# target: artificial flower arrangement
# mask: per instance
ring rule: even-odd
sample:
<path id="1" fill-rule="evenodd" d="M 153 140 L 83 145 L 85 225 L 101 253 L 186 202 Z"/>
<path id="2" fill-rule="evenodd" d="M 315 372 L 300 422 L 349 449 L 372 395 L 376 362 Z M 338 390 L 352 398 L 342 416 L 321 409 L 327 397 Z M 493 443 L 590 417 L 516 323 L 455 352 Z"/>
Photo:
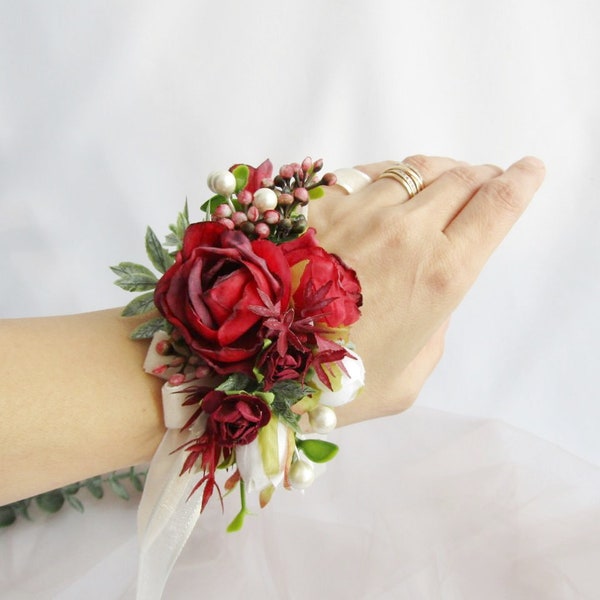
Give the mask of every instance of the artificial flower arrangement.
<path id="1" fill-rule="evenodd" d="M 110 268 L 120 277 L 115 284 L 128 291 L 143 292 L 125 307 L 123 316 L 148 314 L 151 318 L 133 331 L 132 339 L 152 339 L 143 369 L 165 380 L 162 391 L 166 426 L 180 431 L 179 446 L 164 450 L 181 456 L 177 476 L 195 479 L 184 500 L 201 493 L 200 513 L 216 491 L 222 503 L 223 493 L 216 477 L 219 470 L 228 471 L 224 491 L 240 490 L 241 509 L 227 530 L 239 530 L 247 513 L 246 491 L 258 490 L 261 508 L 268 503 L 276 487 L 304 489 L 314 480 L 314 464 L 331 460 L 339 449 L 333 443 L 302 434 L 300 419 L 306 413 L 312 431 L 323 435 L 336 427 L 335 407 L 354 399 L 364 383 L 364 365 L 349 343 L 349 327 L 360 317 L 361 289 L 355 272 L 338 257 L 320 248 L 314 228 L 307 228 L 306 206 L 324 194 L 323 186 L 335 184 L 335 174 L 319 175 L 324 161 L 307 158 L 302 162 L 283 165 L 274 177 L 270 160 L 255 168 L 242 163 L 208 176 L 208 186 L 214 194 L 202 207 L 207 220 L 190 224 L 187 205 L 162 245 L 149 227 L 146 236 L 146 251 L 153 265 L 162 275 L 159 279 L 145 266 L 126 262 Z"/>

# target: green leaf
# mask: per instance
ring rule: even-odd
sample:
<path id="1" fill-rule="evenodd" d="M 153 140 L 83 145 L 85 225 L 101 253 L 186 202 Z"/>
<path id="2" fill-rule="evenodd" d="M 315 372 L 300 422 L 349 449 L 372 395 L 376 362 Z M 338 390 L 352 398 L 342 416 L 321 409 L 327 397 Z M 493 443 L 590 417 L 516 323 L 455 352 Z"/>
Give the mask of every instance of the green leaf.
<path id="1" fill-rule="evenodd" d="M 246 187 L 249 177 L 249 169 L 247 165 L 238 165 L 232 172 L 235 177 L 236 181 L 235 193 L 237 193 Z"/>
<path id="2" fill-rule="evenodd" d="M 239 531 L 243 527 L 245 516 L 249 513 L 244 509 L 242 509 L 228 526 L 226 532 L 230 533 Z"/>
<path id="3" fill-rule="evenodd" d="M 216 195 L 211 198 L 201 205 L 201 210 L 210 215 L 219 204 L 227 203 L 227 199 L 221 195 Z"/>
<path id="4" fill-rule="evenodd" d="M 104 491 L 102 486 L 100 477 L 94 477 L 85 481 L 84 485 L 92 495 L 97 499 L 101 499 L 104 495 Z"/>
<path id="5" fill-rule="evenodd" d="M 0 506 L 0 527 L 6 527 L 13 524 L 16 520 L 17 516 L 15 510 L 9 505 L 4 506 Z"/>
<path id="6" fill-rule="evenodd" d="M 337 445 L 323 440 L 313 439 L 307 439 L 305 440 L 297 439 L 296 442 L 297 447 L 304 453 L 309 460 L 316 463 L 324 463 L 334 458 L 340 448 Z"/>
<path id="7" fill-rule="evenodd" d="M 129 500 L 130 496 L 125 488 L 117 478 L 115 474 L 112 474 L 108 479 L 109 484 L 112 490 L 116 495 L 125 500 Z"/>
<path id="8" fill-rule="evenodd" d="M 129 262 L 122 262 L 118 265 L 109 268 L 120 277 L 114 282 L 118 286 L 127 291 L 136 292 L 152 290 L 156 286 L 157 280 L 156 276 L 147 268 L 141 265 Z"/>
<path id="9" fill-rule="evenodd" d="M 159 272 L 164 273 L 173 263 L 173 259 L 167 251 L 163 247 L 155 234 L 151 228 L 147 226 L 145 241 L 147 255 L 154 266 Z"/>
<path id="10" fill-rule="evenodd" d="M 64 503 L 64 497 L 60 489 L 41 494 L 35 497 L 36 502 L 43 511 L 50 513 L 56 513 L 61 509 Z"/>
<path id="11" fill-rule="evenodd" d="M 76 496 L 69 494 L 67 495 L 66 496 L 67 502 L 76 510 L 81 513 L 85 512 L 84 511 L 84 508 L 82 502 Z"/>
<path id="12" fill-rule="evenodd" d="M 313 389 L 295 380 L 283 380 L 274 384 L 271 390 L 275 395 L 278 401 L 283 402 L 287 405 L 291 406 L 304 397 L 314 392 Z"/>
<path id="13" fill-rule="evenodd" d="M 135 490 L 139 492 L 143 492 L 144 485 L 143 481 L 139 474 L 136 473 L 134 467 L 131 467 L 129 474 L 129 478 Z"/>
<path id="14" fill-rule="evenodd" d="M 130 339 L 138 340 L 149 339 L 153 337 L 154 333 L 159 330 L 164 329 L 167 325 L 166 320 L 161 317 L 157 317 L 139 325 L 130 335 Z"/>
<path id="15" fill-rule="evenodd" d="M 79 483 L 74 483 L 63 487 L 62 489 L 63 493 L 68 495 L 75 494 L 78 492 L 81 486 Z"/>
<path id="16" fill-rule="evenodd" d="M 249 384 L 252 379 L 243 373 L 233 373 L 224 381 L 218 386 L 214 389 L 228 393 L 226 392 L 231 392 L 248 391 Z"/>
<path id="17" fill-rule="evenodd" d="M 128 303 L 126 307 L 122 311 L 121 315 L 125 317 L 140 315 L 150 312 L 156 308 L 154 304 L 154 292 L 150 291 L 138 296 Z"/>
<path id="18" fill-rule="evenodd" d="M 322 186 L 318 186 L 318 187 L 311 188 L 308 192 L 309 198 L 311 200 L 315 200 L 320 198 L 324 196 L 325 194 L 324 190 Z"/>

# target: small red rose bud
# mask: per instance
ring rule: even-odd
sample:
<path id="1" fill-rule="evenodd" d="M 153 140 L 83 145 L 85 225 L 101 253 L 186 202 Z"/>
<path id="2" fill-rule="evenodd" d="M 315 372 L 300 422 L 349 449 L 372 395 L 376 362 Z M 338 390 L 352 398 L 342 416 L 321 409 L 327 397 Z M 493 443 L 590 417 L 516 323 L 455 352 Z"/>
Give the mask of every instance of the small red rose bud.
<path id="1" fill-rule="evenodd" d="M 235 211 L 231 217 L 231 219 L 236 226 L 238 226 L 247 221 L 248 219 L 247 215 L 244 212 L 240 211 Z"/>
<path id="2" fill-rule="evenodd" d="M 307 189 L 302 187 L 298 188 L 296 188 L 293 193 L 293 198 L 303 204 L 307 203 L 309 200 L 309 194 Z"/>
<path id="3" fill-rule="evenodd" d="M 260 222 L 255 224 L 255 234 L 259 237 L 257 238 L 263 239 L 268 238 L 271 233 L 271 230 L 268 224 L 264 222 Z"/>
<path id="4" fill-rule="evenodd" d="M 221 223 L 227 227 L 228 229 L 232 230 L 236 227 L 234 223 L 231 219 L 227 218 L 220 218 L 216 220 L 218 221 L 217 222 Z"/>
<path id="5" fill-rule="evenodd" d="M 185 375 L 184 375 L 180 373 L 172 375 L 169 379 L 168 383 L 173 386 L 178 386 L 184 383 L 186 379 Z"/>
<path id="6" fill-rule="evenodd" d="M 278 204 L 281 206 L 289 206 L 293 203 L 294 199 L 292 195 L 287 193 L 283 193 L 279 195 L 278 200 Z"/>
<path id="7" fill-rule="evenodd" d="M 292 165 L 282 165 L 284 166 L 280 167 L 279 174 L 283 179 L 290 179 L 293 177 L 295 169 Z"/>
<path id="8" fill-rule="evenodd" d="M 247 214 L 248 220 L 253 222 L 257 221 L 260 215 L 260 211 L 259 210 L 256 206 L 253 205 L 248 208 Z"/>
<path id="9" fill-rule="evenodd" d="M 238 193 L 237 198 L 238 202 L 243 206 L 247 206 L 251 203 L 253 198 L 252 193 L 247 190 L 243 190 Z"/>
<path id="10" fill-rule="evenodd" d="M 328 186 L 335 185 L 337 181 L 337 176 L 333 173 L 325 173 L 322 178 L 321 183 Z"/>
<path id="11" fill-rule="evenodd" d="M 303 171 L 306 173 L 312 169 L 313 163 L 312 159 L 310 157 L 306 157 L 303 161 L 301 165 Z"/>
<path id="12" fill-rule="evenodd" d="M 279 212 L 275 210 L 268 210 L 264 212 L 263 217 L 263 221 L 268 224 L 270 225 L 277 224 L 280 220 L 281 216 Z"/>
<path id="13" fill-rule="evenodd" d="M 219 204 L 215 209 L 212 214 L 213 218 L 217 219 L 222 218 L 226 218 L 230 217 L 233 212 L 231 208 L 228 204 Z"/>

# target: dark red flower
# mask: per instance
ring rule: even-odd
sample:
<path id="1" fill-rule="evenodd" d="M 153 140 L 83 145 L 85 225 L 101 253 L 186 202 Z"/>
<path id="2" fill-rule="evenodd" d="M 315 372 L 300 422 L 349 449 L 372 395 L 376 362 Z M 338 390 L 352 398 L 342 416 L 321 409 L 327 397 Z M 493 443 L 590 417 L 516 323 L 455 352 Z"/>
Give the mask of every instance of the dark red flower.
<path id="1" fill-rule="evenodd" d="M 330 327 L 347 327 L 357 321 L 360 315 L 359 308 L 362 304 L 361 288 L 355 272 L 350 268 L 337 256 L 329 253 L 320 247 L 315 237 L 315 230 L 311 228 L 306 233 L 295 240 L 283 243 L 280 246 L 291 268 L 306 262 L 297 286 L 293 293 L 293 302 L 296 313 L 302 318 L 314 317 L 315 321 L 323 322 Z"/>
<path id="2" fill-rule="evenodd" d="M 259 292 L 284 311 L 290 301 L 291 279 L 289 266 L 279 246 L 267 240 L 250 241 L 241 231 L 230 231 L 222 224 L 214 221 L 191 224 L 186 231 L 182 249 L 175 262 L 158 282 L 154 299 L 158 310 L 181 334 L 192 351 L 201 357 L 220 374 L 239 372 L 252 373 L 255 358 L 262 348 L 262 317 L 251 310 L 250 306 L 262 304 Z"/>
<path id="3" fill-rule="evenodd" d="M 269 407 L 261 398 L 248 394 L 234 394 L 228 395 L 224 392 L 215 390 L 207 394 L 202 401 L 202 409 L 208 416 L 206 428 L 206 433 L 213 438 L 221 447 L 230 448 L 236 445 L 245 445 L 250 443 L 257 437 L 259 429 L 263 427 L 269 422 L 271 415 Z"/>

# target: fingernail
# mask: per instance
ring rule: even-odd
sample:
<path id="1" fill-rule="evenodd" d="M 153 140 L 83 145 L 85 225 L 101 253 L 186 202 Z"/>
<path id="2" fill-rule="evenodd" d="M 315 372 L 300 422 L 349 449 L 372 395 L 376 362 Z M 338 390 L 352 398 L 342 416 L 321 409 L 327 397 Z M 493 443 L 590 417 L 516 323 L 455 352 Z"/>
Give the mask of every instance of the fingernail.
<path id="1" fill-rule="evenodd" d="M 543 161 L 536 157 L 532 156 L 527 156 L 522 159 L 522 161 L 526 162 L 533 167 L 540 169 L 545 169 L 545 165 Z"/>

